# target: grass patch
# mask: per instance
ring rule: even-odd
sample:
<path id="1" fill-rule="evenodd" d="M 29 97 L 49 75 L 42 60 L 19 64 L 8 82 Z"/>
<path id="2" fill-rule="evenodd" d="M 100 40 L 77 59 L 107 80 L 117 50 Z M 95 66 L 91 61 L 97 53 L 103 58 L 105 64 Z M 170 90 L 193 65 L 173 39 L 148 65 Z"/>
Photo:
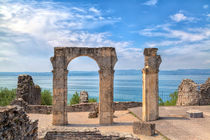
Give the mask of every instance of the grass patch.
<path id="1" fill-rule="evenodd" d="M 7 88 L 0 88 L 0 106 L 7 106 L 8 105 L 15 99 L 16 95 L 16 89 L 11 89 L 11 90 Z"/>
<path id="2" fill-rule="evenodd" d="M 168 100 L 164 102 L 160 96 L 159 98 L 159 105 L 162 106 L 175 106 L 178 98 L 178 93 L 176 90 L 175 92 L 170 94 L 169 97 L 170 95 L 170 100 Z"/>

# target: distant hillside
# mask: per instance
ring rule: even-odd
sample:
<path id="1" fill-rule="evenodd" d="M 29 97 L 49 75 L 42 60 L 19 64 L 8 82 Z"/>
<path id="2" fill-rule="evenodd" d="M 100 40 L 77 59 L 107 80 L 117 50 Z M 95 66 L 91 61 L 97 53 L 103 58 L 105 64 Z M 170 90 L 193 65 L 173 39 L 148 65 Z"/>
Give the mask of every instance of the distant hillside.
<path id="1" fill-rule="evenodd" d="M 210 75 L 210 69 L 180 69 L 178 70 L 172 70 L 168 71 L 164 70 L 160 70 L 159 74 L 162 75 Z M 32 76 L 52 76 L 52 72 L 0 72 L 0 76 L 17 76 L 21 74 L 28 74 Z M 98 75 L 98 71 L 69 71 L 68 75 L 77 76 L 91 76 Z M 141 70 L 115 70 L 115 75 L 140 75 L 142 73 Z"/>
<path id="2" fill-rule="evenodd" d="M 210 69 L 178 69 L 180 70 L 176 70 L 166 71 L 164 70 L 160 71 L 160 74 L 165 75 L 210 75 Z"/>

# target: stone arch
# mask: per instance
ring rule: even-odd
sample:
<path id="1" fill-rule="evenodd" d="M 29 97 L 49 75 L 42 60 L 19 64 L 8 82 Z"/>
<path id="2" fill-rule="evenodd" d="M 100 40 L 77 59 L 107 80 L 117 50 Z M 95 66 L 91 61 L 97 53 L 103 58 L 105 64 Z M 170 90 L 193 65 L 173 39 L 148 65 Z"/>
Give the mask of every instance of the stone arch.
<path id="1" fill-rule="evenodd" d="M 54 50 L 54 56 L 50 58 L 53 66 L 53 99 L 53 124 L 56 125 L 63 125 L 68 124 L 66 107 L 67 105 L 67 78 L 68 72 L 67 68 L 69 63 L 75 58 L 81 56 L 87 56 L 95 60 L 98 65 L 100 70 L 99 71 L 99 123 L 102 124 L 112 124 L 113 122 L 113 89 L 114 71 L 114 67 L 117 61 L 117 57 L 116 53 L 115 48 L 111 47 L 93 48 L 77 47 L 55 47 Z"/>

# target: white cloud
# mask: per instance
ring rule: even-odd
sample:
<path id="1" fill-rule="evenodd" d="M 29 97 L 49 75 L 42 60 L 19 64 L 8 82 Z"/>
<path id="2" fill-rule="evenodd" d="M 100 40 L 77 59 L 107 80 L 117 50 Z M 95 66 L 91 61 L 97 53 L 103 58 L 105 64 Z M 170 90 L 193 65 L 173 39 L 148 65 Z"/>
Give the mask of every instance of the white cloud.
<path id="1" fill-rule="evenodd" d="M 170 16 L 171 20 L 175 21 L 176 22 L 187 21 L 191 22 L 196 21 L 199 19 L 192 17 L 188 17 L 185 15 L 183 15 L 185 14 L 181 12 L 183 11 L 179 11 L 179 12 L 175 14 Z"/>
<path id="2" fill-rule="evenodd" d="M 204 5 L 203 6 L 204 9 L 208 9 L 208 5 L 206 4 Z"/>
<path id="3" fill-rule="evenodd" d="M 24 1 L 14 2 L 7 1 L 3 2 L 0 2 L 0 63 L 0 71 L 50 71 L 52 70 L 50 58 L 53 54 L 53 46 L 73 46 L 96 47 L 107 46 L 116 47 L 118 54 L 118 68 L 131 68 L 131 69 L 136 67 L 132 62 L 133 59 L 140 56 L 132 55 L 137 53 L 137 49 L 130 47 L 132 42 L 120 41 L 113 41 L 108 38 L 112 35 L 109 33 L 104 32 L 98 33 L 91 33 L 87 30 L 98 28 L 105 25 L 113 24 L 120 21 L 121 17 L 113 17 L 105 16 L 98 9 L 91 7 L 80 7 L 60 5 L 60 3 L 48 2 L 40 2 L 32 1 L 28 2 Z"/>
<path id="4" fill-rule="evenodd" d="M 100 14 L 102 13 L 97 9 L 93 7 L 92 7 L 88 9 L 90 10 L 89 11 L 93 12 L 94 13 L 99 15 Z"/>
<path id="5" fill-rule="evenodd" d="M 149 0 L 145 2 L 144 5 L 153 6 L 157 4 L 158 0 Z"/>
<path id="6" fill-rule="evenodd" d="M 155 40 L 155 37 L 159 38 L 158 40 L 154 41 L 147 41 L 144 45 L 144 47 L 155 47 L 160 48 L 159 53 L 160 53 L 163 60 L 163 62 L 161 65 L 161 69 L 181 69 L 186 68 L 184 69 L 193 68 L 208 68 L 210 64 L 209 62 L 210 46 L 210 29 L 208 25 L 202 26 L 204 27 L 194 28 L 189 28 L 181 30 L 182 29 L 173 29 L 174 26 L 167 24 L 163 25 L 158 25 L 152 28 L 148 28 L 141 31 L 139 33 L 144 36 L 151 37 Z"/>
<path id="7" fill-rule="evenodd" d="M 169 17 L 171 18 L 171 19 L 177 22 L 179 22 L 187 19 L 187 17 L 182 13 L 178 13 Z"/>

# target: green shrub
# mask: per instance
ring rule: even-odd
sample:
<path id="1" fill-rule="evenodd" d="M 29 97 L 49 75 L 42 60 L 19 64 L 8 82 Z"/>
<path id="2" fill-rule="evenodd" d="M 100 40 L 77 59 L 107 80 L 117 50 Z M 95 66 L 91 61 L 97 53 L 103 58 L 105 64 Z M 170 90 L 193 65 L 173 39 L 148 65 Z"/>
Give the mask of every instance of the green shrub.
<path id="1" fill-rule="evenodd" d="M 52 105 L 52 94 L 50 90 L 45 90 L 41 92 L 41 105 Z"/>
<path id="2" fill-rule="evenodd" d="M 80 98 L 80 94 L 79 96 L 78 92 L 75 92 L 70 100 L 70 105 L 77 104 L 79 104 Z M 88 101 L 89 103 L 96 102 L 97 102 L 97 98 L 89 98 Z"/>
<path id="3" fill-rule="evenodd" d="M 159 105 L 166 106 L 175 106 L 178 98 L 178 93 L 176 90 L 175 92 L 170 94 L 169 97 L 170 95 L 170 100 L 168 100 L 164 102 L 163 101 L 159 96 Z"/>
<path id="4" fill-rule="evenodd" d="M 5 106 L 10 104 L 12 100 L 13 101 L 15 99 L 16 95 L 16 89 L 12 89 L 10 90 L 7 88 L 0 88 L 0 106 Z"/>
<path id="5" fill-rule="evenodd" d="M 96 102 L 97 102 L 97 98 L 89 98 L 88 101 L 89 103 Z"/>
<path id="6" fill-rule="evenodd" d="M 80 97 L 78 93 L 79 92 L 75 92 L 70 100 L 70 105 L 77 104 L 79 104 Z"/>

